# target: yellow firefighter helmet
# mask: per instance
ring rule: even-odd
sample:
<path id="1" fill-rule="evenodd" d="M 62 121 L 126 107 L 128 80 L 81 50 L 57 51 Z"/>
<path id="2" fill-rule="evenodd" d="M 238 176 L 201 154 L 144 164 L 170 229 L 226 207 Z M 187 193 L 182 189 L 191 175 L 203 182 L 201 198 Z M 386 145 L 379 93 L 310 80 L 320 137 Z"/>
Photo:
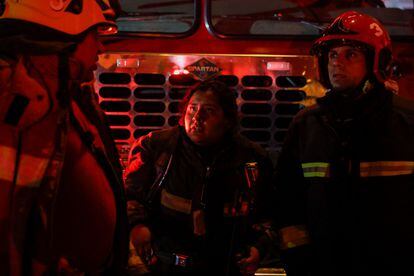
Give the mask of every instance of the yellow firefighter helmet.
<path id="1" fill-rule="evenodd" d="M 116 9 L 120 6 L 116 1 L 108 0 L 3 0 L 0 4 L 0 23 L 7 21 L 12 22 L 22 22 L 36 24 L 41 26 L 50 28 L 59 32 L 73 36 L 78 35 L 93 27 L 98 27 L 99 32 L 103 34 L 112 34 L 117 32 L 117 28 L 115 22 L 116 14 Z"/>

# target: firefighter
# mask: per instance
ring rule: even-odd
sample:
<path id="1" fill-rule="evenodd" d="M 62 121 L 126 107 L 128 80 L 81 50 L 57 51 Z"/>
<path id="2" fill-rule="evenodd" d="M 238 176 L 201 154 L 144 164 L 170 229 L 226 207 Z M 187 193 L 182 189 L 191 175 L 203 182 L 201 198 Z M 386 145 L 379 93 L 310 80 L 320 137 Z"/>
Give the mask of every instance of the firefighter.
<path id="1" fill-rule="evenodd" d="M 59 274 L 72 275 L 108 273 L 119 274 L 124 262 L 128 244 L 126 212 L 119 161 L 116 150 L 103 116 L 90 85 L 98 54 L 103 50 L 98 35 L 116 32 L 115 18 L 118 5 L 107 0 L 76 0 L 60 1 L 38 0 L 2 0 L 0 4 L 0 235 L 0 275 L 50 275 Z"/>
<path id="2" fill-rule="evenodd" d="M 319 39 L 315 41 L 311 52 L 317 56 L 321 81 L 330 91 L 314 105 L 300 112 L 291 125 L 278 162 L 276 184 L 281 205 L 278 217 L 278 224 L 288 275 L 414 275 L 414 269 L 411 261 L 414 256 L 414 223 L 412 219 L 414 214 L 414 142 L 414 102 L 399 98 L 386 87 L 390 77 L 392 60 L 391 43 L 388 33 L 379 21 L 370 16 L 350 10 L 336 18 Z"/>
<path id="3" fill-rule="evenodd" d="M 241 275 L 240 270 L 245 275 L 252 275 L 265 251 L 266 236 L 257 235 L 252 229 L 253 223 L 265 222 L 269 210 L 268 203 L 272 165 L 263 149 L 238 134 L 237 107 L 233 91 L 224 84 L 215 80 L 209 80 L 198 84 L 188 90 L 182 104 L 182 114 L 179 126 L 159 131 L 154 131 L 135 142 L 131 149 L 129 164 L 126 174 L 127 205 L 131 228 L 131 242 L 141 259 L 149 265 L 154 275 Z"/>

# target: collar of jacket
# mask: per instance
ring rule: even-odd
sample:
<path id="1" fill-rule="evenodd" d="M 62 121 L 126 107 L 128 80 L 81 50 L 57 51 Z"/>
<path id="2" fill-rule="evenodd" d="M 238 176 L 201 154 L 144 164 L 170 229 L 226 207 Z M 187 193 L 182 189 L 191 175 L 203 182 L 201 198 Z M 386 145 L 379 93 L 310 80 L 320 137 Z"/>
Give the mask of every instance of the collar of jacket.
<path id="1" fill-rule="evenodd" d="M 51 54 L 49 55 L 35 55 L 25 57 L 29 61 L 27 62 L 33 70 L 28 71 L 31 74 L 33 74 L 33 71 L 37 71 L 47 78 L 51 78 L 58 79 L 59 58 L 57 54 Z M 81 64 L 75 59 L 70 57 L 69 53 L 67 53 L 68 65 L 68 70 L 66 78 L 72 83 L 76 83 L 79 87 L 83 81 L 81 78 L 83 73 Z"/>
<path id="2" fill-rule="evenodd" d="M 0 45 L 0 52 L 11 56 L 22 55 L 20 54 L 31 55 L 47 55 L 56 54 L 64 52 L 68 52 L 72 50 L 76 47 L 76 43 L 71 41 L 57 40 L 45 40 L 37 39 L 29 34 L 18 34 L 14 35 L 8 36 L 1 38 L 2 42 Z"/>
<path id="3" fill-rule="evenodd" d="M 366 125 L 368 122 L 373 123 L 384 118 L 385 113 L 390 110 L 392 103 L 392 93 L 384 88 L 384 87 L 378 84 L 368 90 L 359 97 L 355 98 L 344 97 L 340 92 L 334 91 L 330 91 L 323 97 L 317 100 L 317 102 L 320 107 L 322 112 L 332 116 L 334 120 L 345 121 L 355 121 L 356 123 Z"/>
<path id="4" fill-rule="evenodd" d="M 196 153 L 202 161 L 206 164 L 210 164 L 216 159 L 217 155 L 219 155 L 224 151 L 231 146 L 235 139 L 234 135 L 228 134 L 229 133 L 224 134 L 224 138 L 217 144 L 210 146 L 201 146 L 194 143 L 188 136 L 183 126 L 179 126 L 180 133 L 183 138 L 183 146 L 192 151 Z"/>

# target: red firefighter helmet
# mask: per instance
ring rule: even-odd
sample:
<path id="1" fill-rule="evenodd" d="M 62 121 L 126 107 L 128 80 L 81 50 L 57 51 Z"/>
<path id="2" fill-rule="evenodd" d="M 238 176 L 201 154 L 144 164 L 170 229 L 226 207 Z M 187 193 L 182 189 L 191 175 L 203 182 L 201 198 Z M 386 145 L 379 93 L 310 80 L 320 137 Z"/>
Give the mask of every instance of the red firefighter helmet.
<path id="1" fill-rule="evenodd" d="M 0 23 L 7 21 L 32 23 L 52 29 L 64 34 L 74 36 L 81 34 L 92 27 L 97 26 L 100 33 L 105 34 L 109 34 L 116 33 L 117 29 L 115 22 L 117 8 L 119 8 L 119 3 L 115 0 L 18 0 L 3 0 L 0 4 Z"/>
<path id="2" fill-rule="evenodd" d="M 379 82 L 383 83 L 390 77 L 392 55 L 391 48 L 391 41 L 388 32 L 378 20 L 368 15 L 353 11 L 348 11 L 339 16 L 330 24 L 321 37 L 314 42 L 310 53 L 318 56 L 319 65 L 319 69 L 321 76 L 321 82 L 325 85 L 330 86 L 329 79 L 327 73 L 327 54 L 332 47 L 343 45 L 351 45 L 364 48 L 368 51 L 367 57 L 373 60 L 367 60 L 368 64 L 372 64 L 372 71 L 373 75 Z"/>

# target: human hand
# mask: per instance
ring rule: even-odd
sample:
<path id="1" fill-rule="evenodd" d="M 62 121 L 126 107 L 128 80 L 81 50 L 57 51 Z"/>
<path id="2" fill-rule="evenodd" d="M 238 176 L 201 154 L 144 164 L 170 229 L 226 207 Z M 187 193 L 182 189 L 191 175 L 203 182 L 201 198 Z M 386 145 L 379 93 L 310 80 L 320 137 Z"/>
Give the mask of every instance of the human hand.
<path id="1" fill-rule="evenodd" d="M 136 251 L 137 255 L 141 258 L 143 262 L 148 265 L 152 265 L 156 263 L 157 259 L 153 251 L 151 241 L 152 243 L 152 237 L 149 228 L 144 225 L 136 225 L 131 231 L 130 236 L 130 240 Z"/>
<path id="2" fill-rule="evenodd" d="M 238 262 L 239 268 L 240 266 L 240 271 L 242 275 L 247 276 L 254 275 L 258 267 L 260 260 L 260 254 L 257 248 L 253 247 L 250 247 L 250 253 L 248 257 L 242 259 Z"/>

